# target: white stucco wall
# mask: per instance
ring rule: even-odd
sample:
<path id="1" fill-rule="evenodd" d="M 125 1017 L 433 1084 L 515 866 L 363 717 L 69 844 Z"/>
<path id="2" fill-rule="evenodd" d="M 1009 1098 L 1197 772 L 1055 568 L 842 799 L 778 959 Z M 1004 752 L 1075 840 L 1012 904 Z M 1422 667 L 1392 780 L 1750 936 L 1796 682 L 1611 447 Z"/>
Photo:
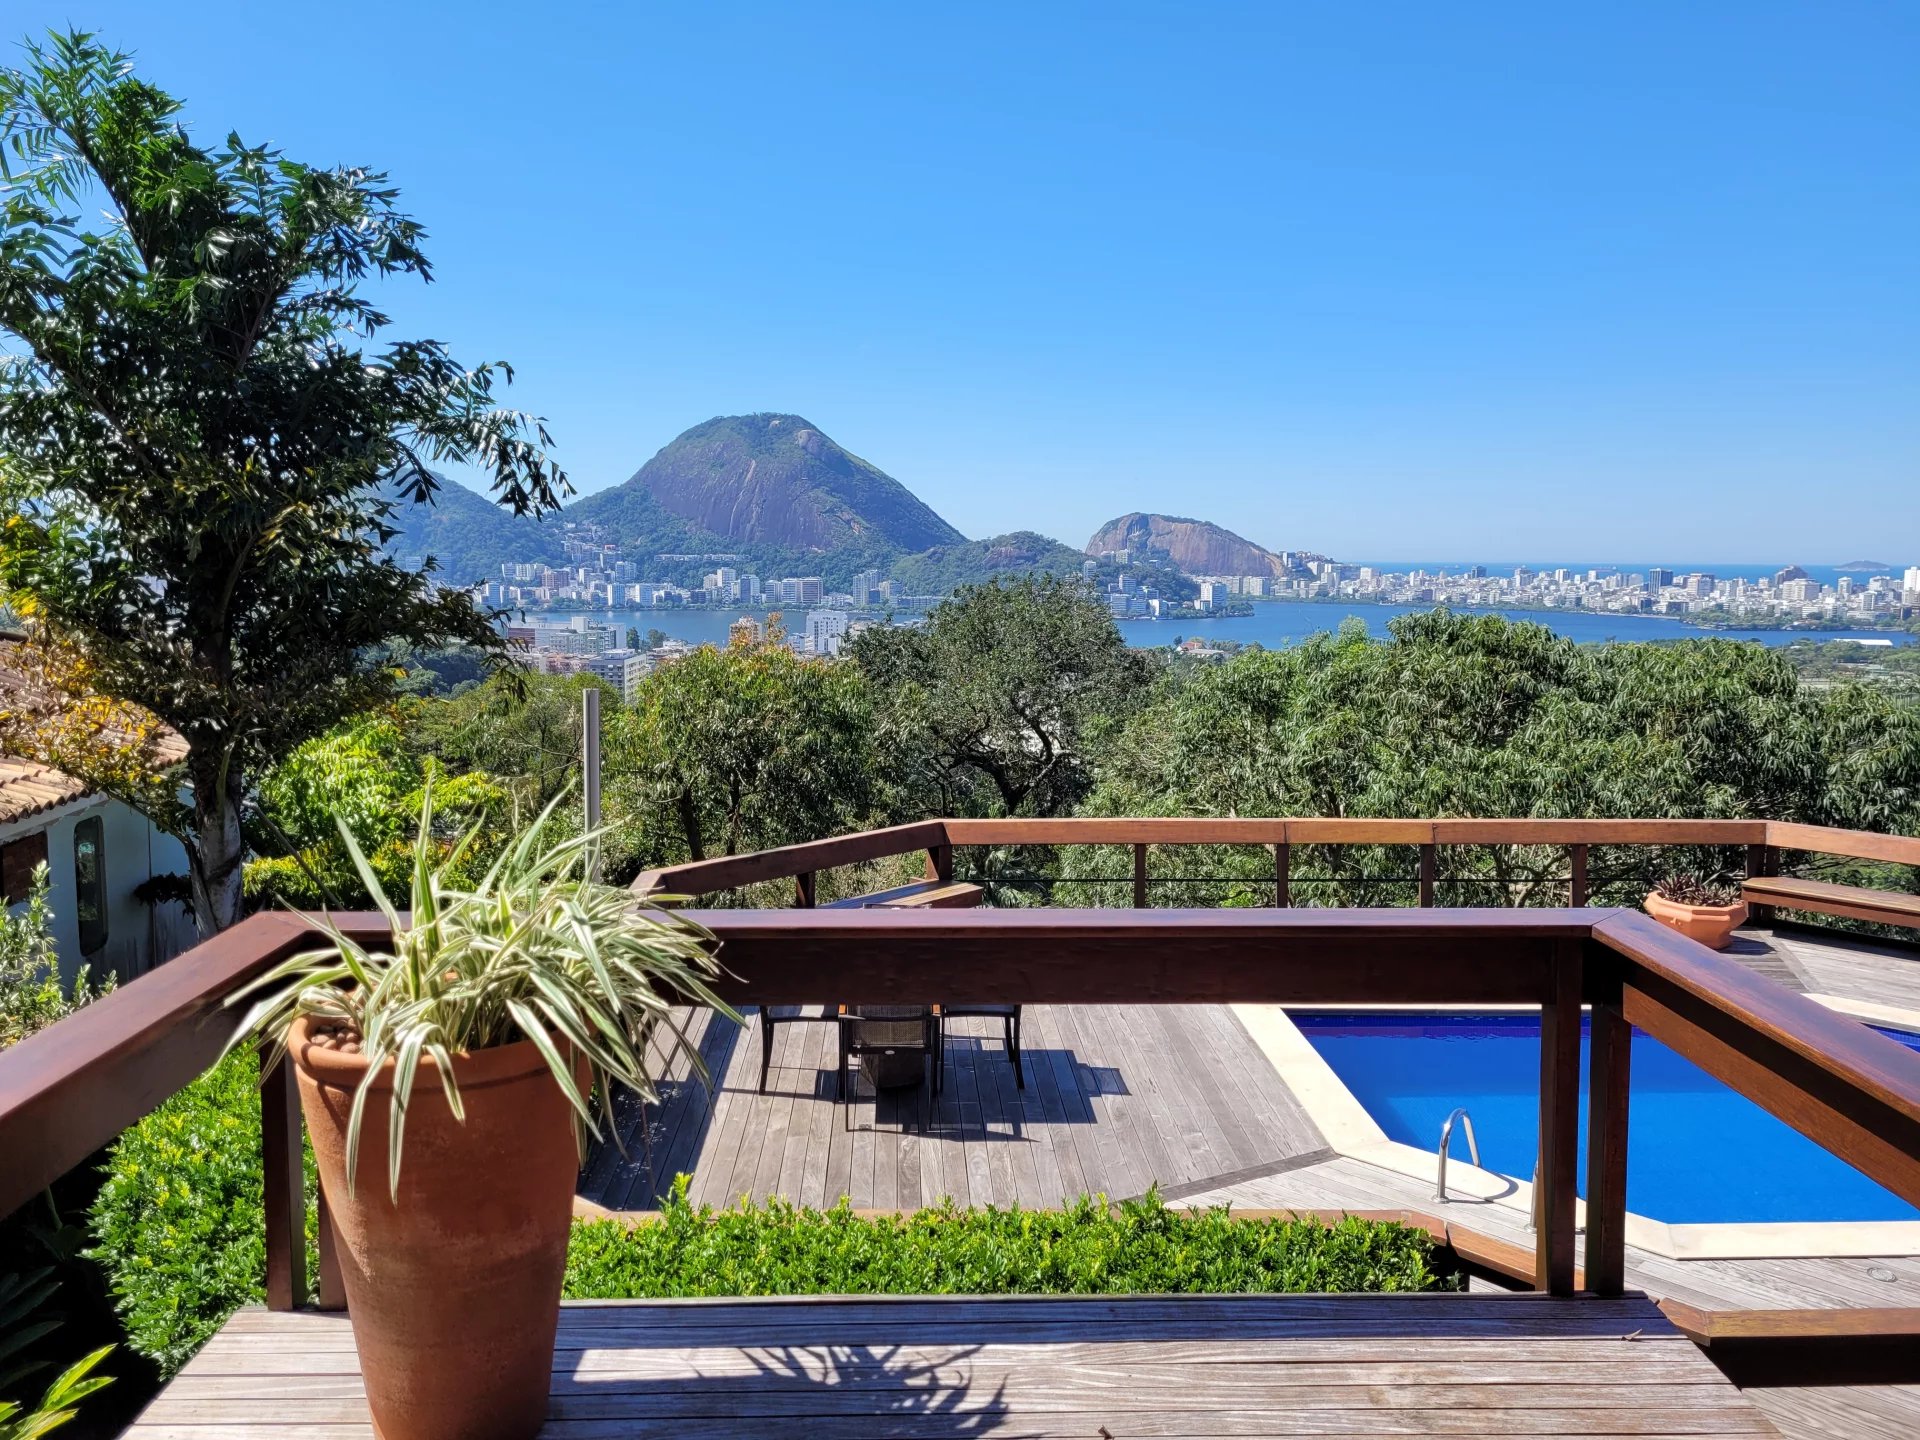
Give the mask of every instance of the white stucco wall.
<path id="1" fill-rule="evenodd" d="M 18 839 L 39 830 L 46 831 L 50 910 L 64 978 L 70 979 L 81 962 L 89 963 L 98 975 L 108 968 L 129 979 L 178 950 L 183 924 L 179 905 L 167 905 L 156 915 L 132 891 L 152 874 L 186 873 L 184 852 L 176 840 L 156 830 L 147 819 L 120 802 L 91 796 L 48 814 L 0 827 L 0 842 Z M 106 941 L 98 953 L 87 957 L 80 953 L 75 908 L 74 829 L 81 820 L 97 814 L 102 820 L 108 921 Z"/>

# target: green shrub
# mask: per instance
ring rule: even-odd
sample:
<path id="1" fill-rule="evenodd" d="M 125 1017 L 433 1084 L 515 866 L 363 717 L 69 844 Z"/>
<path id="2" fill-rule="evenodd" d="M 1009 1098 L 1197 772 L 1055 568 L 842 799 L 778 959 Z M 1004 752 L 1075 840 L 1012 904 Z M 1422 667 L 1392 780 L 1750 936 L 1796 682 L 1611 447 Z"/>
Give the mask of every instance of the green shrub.
<path id="1" fill-rule="evenodd" d="M 1165 1209 L 1156 1195 L 1112 1209 L 1086 1196 L 1061 1211 L 931 1208 L 906 1217 L 860 1218 L 844 1202 L 824 1212 L 779 1201 L 720 1210 L 691 1207 L 683 1175 L 654 1223 L 577 1222 L 569 1246 L 565 1294 L 575 1299 L 826 1294 L 1056 1294 L 1388 1292 L 1452 1288 L 1453 1278 L 1435 1270 L 1426 1232 L 1390 1223 L 1345 1219 L 1335 1222 L 1236 1219 L 1225 1209 Z M 170 1375 L 241 1305 L 261 1300 L 264 1258 L 256 1062 L 238 1052 L 126 1133 L 113 1149 L 108 1178 L 92 1215 L 97 1257 L 106 1269 L 132 1345 Z"/>
<path id="2" fill-rule="evenodd" d="M 261 1301 L 264 1293 L 264 1221 L 258 1064 L 251 1051 L 232 1054 L 124 1133 L 110 1149 L 105 1181 L 89 1215 L 96 1244 L 88 1253 L 104 1267 L 131 1345 L 171 1375 L 242 1305 Z M 309 1156 L 308 1189 L 311 1200 L 314 1178 Z M 311 1253 L 306 1273 L 316 1273 Z"/>
<path id="3" fill-rule="evenodd" d="M 71 987 L 62 985 L 48 902 L 49 879 L 45 861 L 35 866 L 25 907 L 14 913 L 0 907 L 0 1050 L 60 1020 L 112 988 L 111 976 L 103 985 L 91 983 L 87 967 L 81 967 Z"/>
<path id="4" fill-rule="evenodd" d="M 683 1175 L 654 1223 L 631 1225 L 609 1220 L 576 1223 L 569 1252 L 565 1294 L 576 1299 L 823 1294 L 1048 1294 L 1330 1292 L 1420 1291 L 1452 1286 L 1432 1268 L 1430 1236 L 1405 1226 L 1347 1218 L 1329 1225 L 1312 1220 L 1236 1220 L 1223 1208 L 1186 1211 L 1164 1208 L 1156 1193 L 1113 1210 L 1086 1196 L 1062 1211 L 932 1208 L 904 1217 L 862 1218 L 844 1203 L 822 1212 L 778 1200 L 717 1211 L 688 1205 Z"/>

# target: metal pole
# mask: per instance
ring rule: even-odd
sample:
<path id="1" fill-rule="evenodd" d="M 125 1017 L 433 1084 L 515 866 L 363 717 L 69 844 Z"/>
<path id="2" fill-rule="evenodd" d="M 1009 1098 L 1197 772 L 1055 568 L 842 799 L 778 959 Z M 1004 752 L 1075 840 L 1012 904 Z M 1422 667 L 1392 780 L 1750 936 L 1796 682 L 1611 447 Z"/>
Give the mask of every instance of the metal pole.
<path id="1" fill-rule="evenodd" d="M 589 684 L 583 691 L 583 736 L 582 753 L 584 784 L 585 826 L 589 833 L 597 831 L 601 824 L 601 759 L 600 692 L 597 684 Z M 590 878 L 598 878 L 598 849 L 596 841 L 589 862 Z"/>

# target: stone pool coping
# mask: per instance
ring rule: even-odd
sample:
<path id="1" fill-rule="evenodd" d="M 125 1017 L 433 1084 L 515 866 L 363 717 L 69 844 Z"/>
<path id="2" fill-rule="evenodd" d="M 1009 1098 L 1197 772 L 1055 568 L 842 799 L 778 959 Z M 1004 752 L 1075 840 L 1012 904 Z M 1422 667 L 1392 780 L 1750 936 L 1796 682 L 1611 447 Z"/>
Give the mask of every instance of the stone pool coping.
<path id="1" fill-rule="evenodd" d="M 1233 1011 L 1335 1153 L 1431 1184 L 1437 1167 L 1437 1153 L 1391 1140 L 1283 1009 L 1272 1004 L 1235 1004 Z M 1627 1243 L 1661 1257 L 1681 1260 L 1789 1258 L 1860 1258 L 1920 1255 L 1920 1221 L 1673 1223 L 1627 1212 Z M 1449 1155 L 1448 1190 L 1514 1212 L 1523 1224 L 1532 1214 L 1532 1186 L 1527 1182 L 1470 1164 L 1461 1146 Z M 1827 995 L 1809 996 L 1835 1010 L 1873 1023 L 1920 1031 L 1920 1013 Z M 1303 1012 L 1534 1013 L 1538 1007 L 1313 1005 L 1290 1007 Z"/>

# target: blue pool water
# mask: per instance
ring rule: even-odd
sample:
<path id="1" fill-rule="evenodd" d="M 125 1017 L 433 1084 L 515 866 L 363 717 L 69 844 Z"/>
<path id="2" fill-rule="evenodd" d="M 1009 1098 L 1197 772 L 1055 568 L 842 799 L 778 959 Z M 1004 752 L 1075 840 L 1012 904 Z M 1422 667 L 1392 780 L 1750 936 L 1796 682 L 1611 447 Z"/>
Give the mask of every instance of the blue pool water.
<path id="1" fill-rule="evenodd" d="M 1632 1037 L 1627 1202 L 1633 1212 L 1672 1223 L 1916 1220 L 1920 1212 L 1657 1041 L 1636 1030 Z M 1537 1155 L 1540 1030 L 1538 1015 L 1296 1014 L 1291 1018 L 1390 1138 L 1431 1152 L 1442 1124 L 1455 1105 L 1469 1108 L 1485 1168 L 1525 1180 L 1533 1174 Z M 1585 1058 L 1582 1054 L 1581 1187 L 1585 1184 Z M 1883 1030 L 1891 1038 L 1920 1051 L 1920 1036 Z M 1451 1154 L 1466 1159 L 1465 1136 L 1456 1128 Z"/>

